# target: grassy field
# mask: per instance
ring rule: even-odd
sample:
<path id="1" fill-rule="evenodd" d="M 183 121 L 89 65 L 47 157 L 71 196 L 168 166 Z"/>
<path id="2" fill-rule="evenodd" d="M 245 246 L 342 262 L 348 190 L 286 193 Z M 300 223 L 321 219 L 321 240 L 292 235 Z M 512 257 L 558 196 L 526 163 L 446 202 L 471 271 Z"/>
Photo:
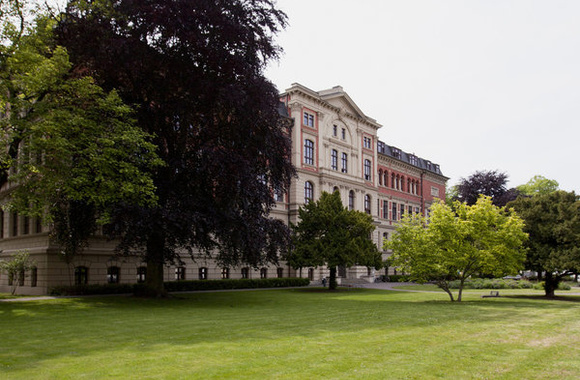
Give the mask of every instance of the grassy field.
<path id="1" fill-rule="evenodd" d="M 480 293 L 467 293 L 464 303 L 450 303 L 445 293 L 417 293 L 355 289 L 331 293 L 311 289 L 183 294 L 167 300 L 146 300 L 123 297 L 75 298 L 21 302 L 0 302 L 0 379 L 224 379 L 370 379 L 578 379 L 580 374 L 580 302 L 519 298 L 480 298 Z"/>

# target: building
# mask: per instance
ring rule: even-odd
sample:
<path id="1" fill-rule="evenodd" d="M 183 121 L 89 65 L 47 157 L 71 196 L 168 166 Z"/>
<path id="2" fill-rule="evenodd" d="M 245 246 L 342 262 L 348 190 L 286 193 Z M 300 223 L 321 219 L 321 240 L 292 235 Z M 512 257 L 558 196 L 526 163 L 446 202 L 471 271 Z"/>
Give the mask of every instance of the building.
<path id="1" fill-rule="evenodd" d="M 292 131 L 292 161 L 297 169 L 298 177 L 294 179 L 287 194 L 276 194 L 276 205 L 271 215 L 289 223 L 296 223 L 299 208 L 309 201 L 317 199 L 323 191 L 339 191 L 344 204 L 353 209 L 369 213 L 375 219 L 376 227 L 372 238 L 379 248 L 391 236 L 398 221 L 404 213 L 420 213 L 426 216 L 435 198 L 444 198 L 447 178 L 442 174 L 438 165 L 378 140 L 377 132 L 381 126 L 377 121 L 365 115 L 344 90 L 339 86 L 317 92 L 299 84 L 294 84 L 279 96 L 294 124 Z M 48 231 L 40 222 L 11 213 L 0 212 L 0 258 L 6 258 L 20 250 L 28 250 L 37 267 L 25 277 L 18 291 L 24 294 L 45 294 L 53 285 L 127 283 L 143 281 L 146 275 L 146 266 L 136 258 L 120 258 L 113 256 L 114 243 L 96 235 L 84 253 L 69 266 L 61 260 L 59 248 L 50 242 Z M 165 280 L 278 277 L 301 276 L 318 282 L 329 273 L 327 268 L 304 268 L 298 272 L 287 266 L 258 268 L 220 268 L 212 261 L 201 257 L 195 261 L 190 260 L 182 267 L 166 267 Z M 342 280 L 363 279 L 371 282 L 377 275 L 385 274 L 385 268 L 378 272 L 364 267 L 339 268 L 338 275 Z M 0 274 L 0 292 L 9 292 L 10 280 L 6 274 Z"/>

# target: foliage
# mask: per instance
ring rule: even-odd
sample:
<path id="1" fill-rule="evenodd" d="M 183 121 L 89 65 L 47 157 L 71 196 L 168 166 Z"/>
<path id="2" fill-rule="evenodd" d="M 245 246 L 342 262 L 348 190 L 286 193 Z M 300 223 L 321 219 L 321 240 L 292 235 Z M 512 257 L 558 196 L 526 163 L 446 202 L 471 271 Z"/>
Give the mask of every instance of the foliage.
<path id="1" fill-rule="evenodd" d="M 514 273 L 521 269 L 525 256 L 522 245 L 526 238 L 523 228 L 523 222 L 514 212 L 493 205 L 490 197 L 481 196 L 473 206 L 456 201 L 452 208 L 443 203 L 437 203 L 432 206 L 431 215 L 428 220 L 418 215 L 407 215 L 397 227 L 392 240 L 385 243 L 386 248 L 393 250 L 392 260 L 394 265 L 409 275 L 411 279 L 420 283 L 432 281 L 448 293 L 453 302 L 454 298 L 449 288 L 450 281 L 458 280 L 461 284 L 457 300 L 461 301 L 463 283 L 471 276 L 480 273 L 501 275 Z"/>
<path id="2" fill-rule="evenodd" d="M 11 294 L 14 295 L 20 283 L 23 282 L 27 272 L 36 266 L 35 262 L 29 258 L 29 253 L 26 251 L 19 251 L 9 260 L 0 260 L 0 271 L 5 272 L 12 281 L 11 288 Z"/>
<path id="3" fill-rule="evenodd" d="M 1 143 L 8 147 L 0 157 L 0 185 L 10 185 L 11 190 L 5 206 L 23 215 L 42 218 L 52 226 L 54 241 L 61 246 L 64 259 L 67 263 L 85 247 L 88 238 L 98 225 L 107 222 L 113 205 L 121 203 L 152 205 L 156 202 L 153 180 L 146 170 L 161 164 L 154 151 L 156 147 L 147 140 L 151 137 L 136 126 L 132 109 L 124 104 L 116 91 L 106 92 L 89 77 L 71 78 L 70 73 L 71 64 L 65 48 L 55 45 L 53 37 L 54 21 L 42 12 L 34 21 L 19 32 L 5 34 L 0 65 Z"/>
<path id="4" fill-rule="evenodd" d="M 580 198 L 573 192 L 558 191 L 549 193 L 536 195 L 532 197 L 521 197 L 510 204 L 525 222 L 525 231 L 530 235 L 527 243 L 528 251 L 526 263 L 526 268 L 540 273 L 545 272 L 546 296 L 553 297 L 559 283 L 567 276 L 580 271 Z"/>
<path id="5" fill-rule="evenodd" d="M 552 180 L 548 179 L 540 175 L 536 175 L 529 180 L 526 184 L 517 186 L 517 189 L 521 194 L 531 196 L 538 195 L 542 195 L 554 192 L 559 190 L 559 184 L 556 180 Z"/>
<path id="6" fill-rule="evenodd" d="M 141 129 L 152 135 L 165 166 L 152 171 L 158 202 L 156 207 L 130 205 L 117 208 L 110 232 L 122 238 L 121 252 L 141 255 L 147 263 L 147 285 L 163 295 L 163 265 L 168 262 L 180 262 L 179 252 L 186 248 L 191 254 L 198 249 L 207 254 L 218 252 L 213 258 L 226 267 L 244 264 L 257 267 L 268 262 L 276 262 L 289 243 L 289 230 L 283 223 L 267 216 L 274 204 L 273 190 L 285 192 L 294 171 L 289 158 L 291 147 L 288 133 L 289 121 L 279 113 L 278 90 L 262 75 L 267 62 L 278 57 L 281 49 L 273 43 L 273 36 L 286 25 L 286 16 L 268 0 L 182 1 L 73 0 L 69 2 L 58 28 L 58 41 L 69 50 L 76 74 L 93 73 L 99 85 L 108 90 L 116 89 L 124 102 L 135 105 L 137 122 Z"/>
<path id="7" fill-rule="evenodd" d="M 466 280 L 463 286 L 464 289 L 533 289 L 535 284 L 529 281 L 525 280 L 507 280 L 499 278 L 500 279 L 470 279 Z M 459 289 L 460 285 L 460 281 L 455 281 L 450 282 L 450 288 L 455 289 Z"/>
<path id="8" fill-rule="evenodd" d="M 502 207 L 506 205 L 509 201 L 516 199 L 519 192 L 515 189 L 507 189 L 507 174 L 496 171 L 477 171 L 466 179 L 462 178 L 456 187 L 456 199 L 469 205 L 475 204 L 481 195 L 490 196 L 494 205 Z"/>
<path id="9" fill-rule="evenodd" d="M 165 283 L 165 289 L 169 292 L 195 291 L 204 290 L 220 290 L 243 289 L 273 288 L 288 287 L 300 287 L 309 285 L 309 280 L 304 278 L 271 278 L 269 279 L 245 279 L 211 280 L 175 281 Z M 141 284 L 112 284 L 96 285 L 57 286 L 50 289 L 49 294 L 56 296 L 81 295 L 129 294 L 133 294 L 140 295 L 147 294 L 148 288 Z"/>
<path id="10" fill-rule="evenodd" d="M 390 275 L 386 277 L 388 277 L 388 281 L 391 282 L 406 282 L 410 281 L 410 277 L 407 275 Z"/>
<path id="11" fill-rule="evenodd" d="M 336 266 L 350 267 L 356 265 L 378 268 L 382 267 L 381 254 L 369 237 L 375 228 L 372 217 L 367 214 L 344 207 L 338 192 L 331 194 L 323 192 L 319 200 L 314 202 L 310 202 L 299 209 L 299 223 L 293 227 L 294 237 L 294 247 L 288 258 L 288 263 L 295 269 L 303 267 L 327 265 L 330 270 L 329 290 L 336 289 Z"/>

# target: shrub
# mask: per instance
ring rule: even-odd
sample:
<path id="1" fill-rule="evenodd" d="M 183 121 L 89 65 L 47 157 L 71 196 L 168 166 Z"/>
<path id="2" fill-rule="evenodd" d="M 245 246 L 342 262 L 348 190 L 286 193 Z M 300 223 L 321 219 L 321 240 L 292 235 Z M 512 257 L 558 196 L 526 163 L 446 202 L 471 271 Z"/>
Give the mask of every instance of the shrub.
<path id="1" fill-rule="evenodd" d="M 306 278 L 272 278 L 268 279 L 251 279 L 207 280 L 181 281 L 164 282 L 166 292 L 210 290 L 223 290 L 240 289 L 263 288 L 297 287 L 309 285 L 310 281 Z M 58 286 L 51 289 L 49 294 L 61 296 L 70 295 L 96 295 L 133 293 L 139 296 L 148 296 L 147 289 L 144 284 L 108 284 L 104 285 L 88 285 L 66 286 Z"/>
<path id="2" fill-rule="evenodd" d="M 407 275 L 389 275 L 388 277 L 388 281 L 391 282 L 408 282 L 409 280 L 409 276 Z"/>
<path id="3" fill-rule="evenodd" d="M 535 285 L 528 281 L 524 280 L 520 280 L 488 279 L 469 279 L 464 284 L 464 289 L 531 289 Z M 450 288 L 455 289 L 459 289 L 460 281 L 452 281 L 450 284 Z"/>

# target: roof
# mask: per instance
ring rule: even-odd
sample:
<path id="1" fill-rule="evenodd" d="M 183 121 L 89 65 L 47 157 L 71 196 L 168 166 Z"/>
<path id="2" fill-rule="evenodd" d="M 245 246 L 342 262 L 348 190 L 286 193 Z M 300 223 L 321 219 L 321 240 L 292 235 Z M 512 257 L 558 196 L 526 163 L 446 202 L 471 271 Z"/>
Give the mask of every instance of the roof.
<path id="1" fill-rule="evenodd" d="M 439 165 L 410 153 L 405 152 L 402 150 L 393 146 L 391 146 L 381 141 L 379 141 L 377 145 L 377 149 L 378 153 L 395 159 L 406 163 L 419 168 L 423 170 L 437 174 L 443 176 Z"/>

